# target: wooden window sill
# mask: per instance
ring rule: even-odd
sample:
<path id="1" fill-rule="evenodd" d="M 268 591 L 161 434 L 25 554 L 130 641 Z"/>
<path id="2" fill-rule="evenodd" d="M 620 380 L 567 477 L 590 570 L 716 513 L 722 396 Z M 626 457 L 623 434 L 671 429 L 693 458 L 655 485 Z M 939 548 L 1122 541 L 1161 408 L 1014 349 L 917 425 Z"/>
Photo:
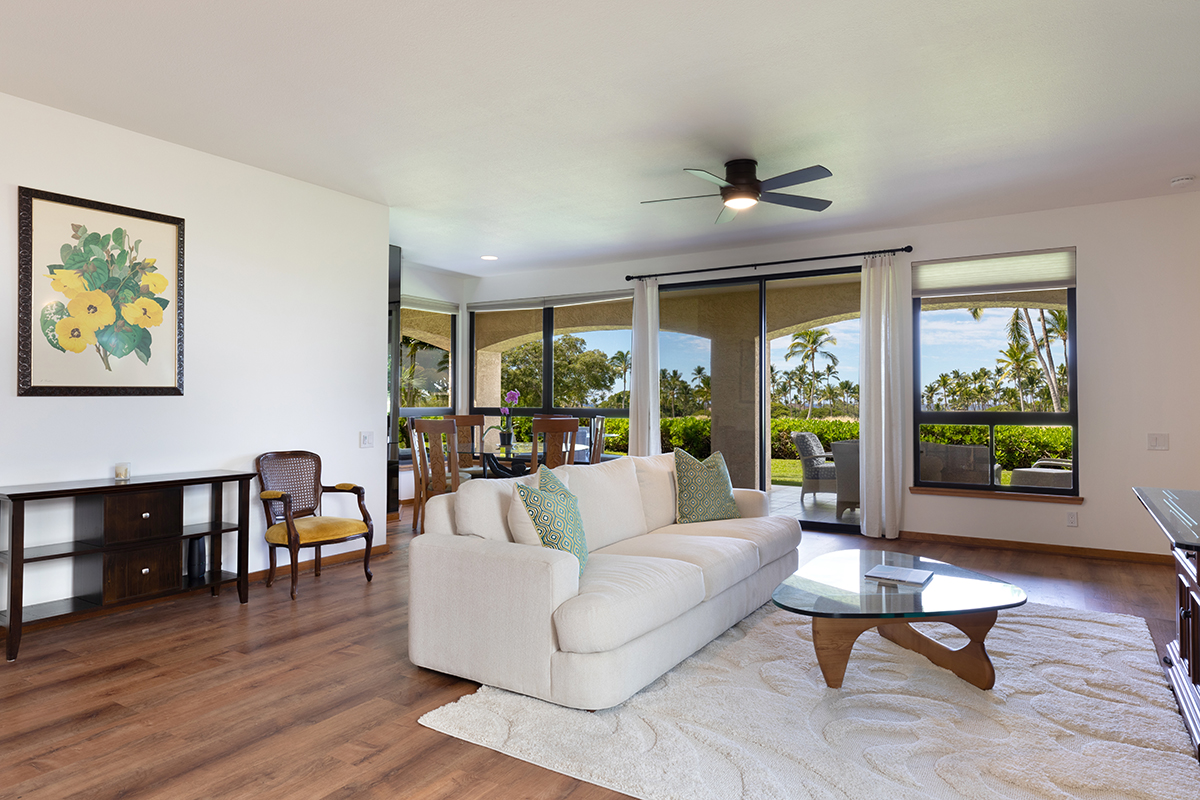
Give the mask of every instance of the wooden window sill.
<path id="1" fill-rule="evenodd" d="M 1084 503 L 1083 497 L 1021 492 L 1004 492 L 920 486 L 910 486 L 908 491 L 912 494 L 965 497 L 1022 501 L 1029 502 L 1043 502 L 1080 505 Z"/>

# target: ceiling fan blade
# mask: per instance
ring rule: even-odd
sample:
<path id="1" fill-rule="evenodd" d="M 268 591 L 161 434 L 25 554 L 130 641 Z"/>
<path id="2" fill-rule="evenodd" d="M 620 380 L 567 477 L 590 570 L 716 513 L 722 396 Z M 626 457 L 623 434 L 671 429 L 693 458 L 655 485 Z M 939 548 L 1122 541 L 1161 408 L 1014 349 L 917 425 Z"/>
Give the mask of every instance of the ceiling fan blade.
<path id="1" fill-rule="evenodd" d="M 830 177 L 832 176 L 831 170 L 819 165 L 815 165 L 810 167 L 780 175 L 761 181 L 761 188 L 764 192 Z"/>
<path id="2" fill-rule="evenodd" d="M 684 171 L 698 177 L 722 187 L 733 185 L 724 179 L 705 170 L 697 169 L 685 169 Z"/>
<path id="3" fill-rule="evenodd" d="M 692 199 L 714 197 L 721 196 L 718 194 L 709 194 L 705 195 L 689 196 L 646 201 L 641 201 L 641 204 L 647 204 L 665 202 L 687 199 Z"/>
<path id="4" fill-rule="evenodd" d="M 716 219 L 714 225 L 731 221 L 737 216 L 737 210 L 723 205 L 721 211 Z"/>
<path id="5" fill-rule="evenodd" d="M 760 201 L 818 212 L 828 208 L 833 202 L 828 200 L 769 192 L 761 192 Z"/>

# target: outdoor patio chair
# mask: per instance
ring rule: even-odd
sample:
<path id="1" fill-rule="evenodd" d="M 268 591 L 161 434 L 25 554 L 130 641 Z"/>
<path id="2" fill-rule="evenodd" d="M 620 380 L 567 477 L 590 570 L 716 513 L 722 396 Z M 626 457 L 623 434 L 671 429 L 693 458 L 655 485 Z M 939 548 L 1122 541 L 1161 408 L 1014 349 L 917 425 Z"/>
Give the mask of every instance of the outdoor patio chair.
<path id="1" fill-rule="evenodd" d="M 836 467 L 836 491 L 837 495 L 836 518 L 840 522 L 843 514 L 847 510 L 859 508 L 860 504 L 859 481 L 859 467 L 860 457 L 858 439 L 832 442 L 831 447 Z"/>
<path id="2" fill-rule="evenodd" d="M 790 434 L 802 464 L 803 476 L 802 481 L 801 502 L 803 502 L 805 494 L 815 494 L 821 492 L 837 492 L 835 463 L 826 460 L 834 455 L 825 451 L 818 438 L 814 433 L 797 431 Z"/>

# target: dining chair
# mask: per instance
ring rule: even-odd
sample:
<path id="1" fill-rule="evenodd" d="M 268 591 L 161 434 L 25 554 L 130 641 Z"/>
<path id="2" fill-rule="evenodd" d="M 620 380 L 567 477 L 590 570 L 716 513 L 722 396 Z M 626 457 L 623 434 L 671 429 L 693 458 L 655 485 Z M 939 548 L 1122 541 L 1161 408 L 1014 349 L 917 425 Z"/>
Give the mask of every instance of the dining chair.
<path id="1" fill-rule="evenodd" d="M 424 508 L 429 498 L 458 490 L 461 481 L 470 478 L 460 472 L 457 454 L 458 440 L 456 422 L 451 419 L 417 419 L 413 424 L 413 448 L 415 452 L 416 480 L 417 487 L 413 523 L 414 534 L 423 533 L 425 520 Z"/>
<path id="2" fill-rule="evenodd" d="M 579 429 L 579 420 L 575 417 L 544 417 L 534 416 L 532 423 L 532 434 L 531 471 L 535 473 L 542 463 L 552 469 L 561 465 L 573 463 L 577 436 Z"/>
<path id="3" fill-rule="evenodd" d="M 605 437 L 606 417 L 601 416 L 593 417 L 590 435 L 591 437 L 588 459 L 588 463 L 597 464 L 601 462 L 604 453 Z"/>
<path id="4" fill-rule="evenodd" d="M 484 415 L 446 415 L 442 419 L 453 420 L 457 426 L 457 449 L 460 474 L 466 474 L 473 478 L 483 477 L 485 472 L 482 461 L 483 447 L 483 431 L 486 426 Z"/>

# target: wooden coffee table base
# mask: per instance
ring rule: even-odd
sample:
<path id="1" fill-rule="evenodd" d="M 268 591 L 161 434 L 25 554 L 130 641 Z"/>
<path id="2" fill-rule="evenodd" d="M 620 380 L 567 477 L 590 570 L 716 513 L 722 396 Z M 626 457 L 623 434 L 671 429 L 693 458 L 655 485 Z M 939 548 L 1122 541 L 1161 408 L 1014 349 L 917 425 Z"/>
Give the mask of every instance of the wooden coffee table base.
<path id="1" fill-rule="evenodd" d="M 831 688 L 841 688 L 852 647 L 862 633 L 872 628 L 878 628 L 880 635 L 901 646 L 925 656 L 931 662 L 953 672 L 964 680 L 982 689 L 991 689 L 995 682 L 995 670 L 984 647 L 984 639 L 997 620 L 997 611 L 988 611 L 947 616 L 929 617 L 919 620 L 944 622 L 957 628 L 969 637 L 970 641 L 958 650 L 948 648 L 919 632 L 904 619 L 871 617 L 834 618 L 813 617 L 813 640 L 817 658 L 827 685 Z"/>

